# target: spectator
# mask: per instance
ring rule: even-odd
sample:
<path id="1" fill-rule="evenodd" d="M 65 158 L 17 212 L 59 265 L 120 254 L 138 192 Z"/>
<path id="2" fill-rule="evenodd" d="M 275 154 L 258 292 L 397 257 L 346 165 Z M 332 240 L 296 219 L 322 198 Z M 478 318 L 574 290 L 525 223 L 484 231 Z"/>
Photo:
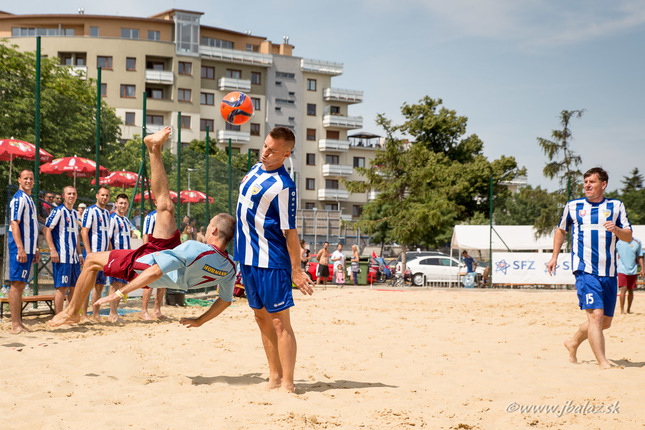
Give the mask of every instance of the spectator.
<path id="1" fill-rule="evenodd" d="M 60 206 L 62 204 L 63 200 L 61 194 L 57 193 L 55 193 L 53 199 L 53 206 L 56 207 Z"/>
<path id="2" fill-rule="evenodd" d="M 356 287 L 358 284 L 358 275 L 360 272 L 360 267 L 359 263 L 360 259 L 357 245 L 352 245 L 352 256 L 350 261 L 351 263 L 351 269 L 353 281 L 353 283 Z"/>
<path id="3" fill-rule="evenodd" d="M 185 226 L 184 229 L 181 234 L 181 242 L 183 243 L 189 240 L 192 240 L 192 236 L 191 231 L 192 233 L 192 228 L 189 223 L 188 225 Z"/>
<path id="4" fill-rule="evenodd" d="M 341 243 L 338 243 L 337 250 L 332 253 L 331 260 L 334 264 L 335 282 L 338 285 L 342 287 L 345 283 L 345 271 L 346 255 L 342 252 L 343 246 Z"/>
<path id="5" fill-rule="evenodd" d="M 202 243 L 206 243 L 205 234 L 205 226 L 201 226 L 196 236 L 196 240 Z"/>
<path id="6" fill-rule="evenodd" d="M 616 250 L 618 255 L 617 270 L 618 274 L 617 278 L 620 291 L 620 304 L 621 314 L 625 314 L 625 296 L 627 292 L 628 299 L 627 314 L 631 313 L 631 307 L 634 296 L 633 292 L 635 288 L 639 272 L 639 264 L 641 277 L 645 275 L 644 261 L 641 241 L 634 237 L 630 244 L 619 239 L 616 245 Z"/>
<path id="7" fill-rule="evenodd" d="M 326 290 L 327 280 L 329 276 L 329 266 L 328 268 L 330 253 L 329 255 L 328 246 L 329 246 L 328 242 L 324 242 L 323 247 L 317 254 L 316 258 L 318 262 L 317 271 L 317 280 L 316 284 L 318 285 L 322 282 L 324 286 Z"/>
<path id="8" fill-rule="evenodd" d="M 465 264 L 467 269 L 467 273 L 474 273 L 477 267 L 477 263 L 473 258 L 468 255 L 467 251 L 464 250 L 462 254 L 462 259 Z"/>
<path id="9" fill-rule="evenodd" d="M 77 209 L 79 220 L 81 220 L 84 212 L 87 206 L 85 203 L 81 203 L 78 205 L 78 209 Z"/>

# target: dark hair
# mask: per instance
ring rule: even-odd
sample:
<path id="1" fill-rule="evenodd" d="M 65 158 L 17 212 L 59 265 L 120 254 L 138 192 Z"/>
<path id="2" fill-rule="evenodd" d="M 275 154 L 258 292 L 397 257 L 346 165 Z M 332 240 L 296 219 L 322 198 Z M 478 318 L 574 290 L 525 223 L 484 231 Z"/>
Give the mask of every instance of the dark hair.
<path id="1" fill-rule="evenodd" d="M 122 193 L 117 195 L 115 201 L 121 199 L 125 199 L 129 201 L 129 200 L 128 196 L 124 193 Z"/>
<path id="2" fill-rule="evenodd" d="M 110 191 L 108 187 L 104 185 L 102 185 L 98 187 L 97 193 L 98 195 L 98 191 L 101 191 L 99 190 L 104 189 L 108 191 L 108 195 Z"/>
<path id="3" fill-rule="evenodd" d="M 289 150 L 293 150 L 295 143 L 295 136 L 293 132 L 289 128 L 283 127 L 275 127 L 268 133 L 272 138 L 276 140 L 282 139 L 285 143 Z"/>
<path id="4" fill-rule="evenodd" d="M 608 175 L 606 171 L 600 167 L 594 167 L 585 172 L 583 176 L 583 180 L 590 176 L 594 174 L 597 174 L 600 181 L 603 182 L 608 182 Z"/>

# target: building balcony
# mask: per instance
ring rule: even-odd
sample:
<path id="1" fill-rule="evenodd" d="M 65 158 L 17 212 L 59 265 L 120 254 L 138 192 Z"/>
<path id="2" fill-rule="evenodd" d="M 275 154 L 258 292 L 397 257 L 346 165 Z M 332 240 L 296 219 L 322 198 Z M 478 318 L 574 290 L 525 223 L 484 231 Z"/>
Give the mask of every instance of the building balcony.
<path id="1" fill-rule="evenodd" d="M 249 92 L 251 89 L 251 81 L 249 80 L 241 79 L 229 78 L 224 77 L 218 79 L 218 90 L 223 91 L 244 91 Z"/>
<path id="2" fill-rule="evenodd" d="M 347 152 L 349 148 L 349 141 L 329 139 L 320 139 L 318 143 L 319 145 L 319 151 L 328 151 L 343 152 Z"/>
<path id="3" fill-rule="evenodd" d="M 325 101 L 333 101 L 351 103 L 361 103 L 363 100 L 363 91 L 359 90 L 352 90 L 332 88 L 325 88 L 323 92 L 323 97 Z"/>
<path id="4" fill-rule="evenodd" d="M 248 132 L 237 131 L 225 130 L 218 130 L 216 134 L 216 139 L 217 143 L 228 143 L 230 138 L 232 144 L 248 144 L 250 141 L 250 133 Z"/>
<path id="5" fill-rule="evenodd" d="M 145 79 L 146 83 L 162 84 L 167 85 L 174 85 L 174 75 L 172 71 L 156 70 L 150 69 L 146 69 L 145 74 Z"/>
<path id="6" fill-rule="evenodd" d="M 199 52 L 201 56 L 208 57 L 214 59 L 236 63 L 257 65 L 269 67 L 272 65 L 273 59 L 272 55 L 262 54 L 251 52 L 222 48 L 199 45 Z"/>
<path id="7" fill-rule="evenodd" d="M 345 190 L 333 189 L 318 189 L 318 201 L 332 201 L 347 200 L 349 197 L 349 192 Z"/>
<path id="8" fill-rule="evenodd" d="M 323 164 L 322 169 L 322 173 L 324 177 L 350 177 L 353 173 L 353 167 L 349 165 Z"/>
<path id="9" fill-rule="evenodd" d="M 340 63 L 325 61 L 309 59 L 304 59 L 304 57 L 301 61 L 301 67 L 302 71 L 310 72 L 333 75 L 334 76 L 341 75 L 343 72 L 343 63 Z"/>
<path id="10" fill-rule="evenodd" d="M 360 116 L 351 116 L 337 115 L 327 114 L 323 116 L 323 127 L 334 127 L 350 129 L 359 129 L 363 127 L 363 118 Z"/>
<path id="11" fill-rule="evenodd" d="M 148 135 L 153 134 L 164 129 L 165 127 L 165 125 L 158 125 L 150 124 L 146 124 L 146 134 Z"/>

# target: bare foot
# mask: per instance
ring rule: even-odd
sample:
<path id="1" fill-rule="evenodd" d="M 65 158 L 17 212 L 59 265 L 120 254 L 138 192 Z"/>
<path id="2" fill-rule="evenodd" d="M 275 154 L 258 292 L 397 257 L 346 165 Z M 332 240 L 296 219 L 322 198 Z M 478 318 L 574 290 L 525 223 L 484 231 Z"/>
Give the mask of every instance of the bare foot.
<path id="1" fill-rule="evenodd" d="M 564 345 L 567 350 L 568 350 L 569 354 L 569 361 L 572 363 L 578 363 L 577 358 L 577 348 L 571 339 L 568 339 L 564 341 Z"/>
<path id="2" fill-rule="evenodd" d="M 58 327 L 64 325 L 78 324 L 81 320 L 81 316 L 77 313 L 68 314 L 66 311 L 62 311 L 53 317 L 47 324 L 51 327 Z"/>
<path id="3" fill-rule="evenodd" d="M 116 323 L 121 322 L 121 320 L 118 315 L 119 314 L 109 314 L 108 319 L 108 321 L 112 323 Z"/>
<path id="4" fill-rule="evenodd" d="M 157 319 L 164 320 L 168 318 L 160 312 L 162 311 L 156 311 L 154 312 L 153 313 L 153 317 Z"/>
<path id="5" fill-rule="evenodd" d="M 142 312 L 141 314 L 141 318 L 145 320 L 154 320 L 155 318 L 150 315 L 146 312 Z"/>
<path id="6" fill-rule="evenodd" d="M 280 391 L 290 393 L 295 393 L 295 388 L 293 384 L 285 384 L 283 383 L 280 387 Z"/>
<path id="7" fill-rule="evenodd" d="M 157 152 L 161 152 L 162 145 L 167 139 L 171 132 L 171 127 L 165 127 L 165 128 L 153 134 L 149 135 L 144 138 L 144 142 L 150 153 Z"/>
<path id="8" fill-rule="evenodd" d="M 91 321 L 87 315 L 82 315 L 79 320 L 81 324 L 82 323 L 86 323 L 91 322 Z"/>
<path id="9" fill-rule="evenodd" d="M 602 364 L 599 363 L 599 366 L 601 370 L 604 370 L 613 368 L 614 366 L 611 365 L 611 363 L 607 362 Z"/>
<path id="10" fill-rule="evenodd" d="M 276 389 L 281 387 L 281 378 L 274 380 L 272 380 L 271 377 L 265 387 L 265 389 L 270 390 Z"/>
<path id="11" fill-rule="evenodd" d="M 14 334 L 19 334 L 23 332 L 29 332 L 31 331 L 24 326 L 25 325 L 20 324 L 19 325 L 13 326 L 12 325 L 11 333 Z"/>
<path id="12" fill-rule="evenodd" d="M 101 322 L 103 320 L 98 313 L 94 314 L 93 312 L 92 317 L 92 321 L 97 322 Z"/>

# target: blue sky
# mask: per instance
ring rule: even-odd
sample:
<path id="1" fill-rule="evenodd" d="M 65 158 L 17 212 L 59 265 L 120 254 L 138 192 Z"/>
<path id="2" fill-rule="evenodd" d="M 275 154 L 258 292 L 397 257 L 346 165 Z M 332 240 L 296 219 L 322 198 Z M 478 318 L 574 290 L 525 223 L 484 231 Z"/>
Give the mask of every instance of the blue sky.
<path id="1" fill-rule="evenodd" d="M 295 0 L 230 1 L 210 0 L 138 0 L 99 2 L 83 0 L 32 1 L 2 6 L 3 10 L 16 14 L 39 13 L 76 13 L 80 6 L 89 14 L 148 16 L 173 8 L 205 12 L 201 24 L 254 33 L 280 44 L 285 34 L 295 47 L 294 55 L 344 63 L 344 75 L 333 79 L 333 87 L 364 90 L 364 103 L 350 107 L 350 115 L 364 116 L 364 130 L 381 134 L 375 123 L 376 114 L 381 112 L 396 123 L 401 123 L 400 108 L 403 102 L 415 103 L 426 95 L 443 100 L 445 106 L 469 118 L 467 134 L 475 133 L 484 141 L 484 153 L 490 160 L 503 155 L 516 157 L 519 165 L 527 167 L 529 184 L 555 190 L 557 184 L 542 177 L 542 169 L 547 160 L 536 143 L 536 137 L 550 138 L 551 130 L 559 127 L 559 112 L 564 109 L 586 109 L 584 116 L 571 124 L 574 140 L 571 148 L 583 158 L 582 171 L 599 164 L 610 173 L 609 189 L 620 188 L 622 177 L 628 175 L 645 160 L 645 116 L 643 71 L 645 38 L 645 2 L 629 0 L 570 0 L 565 2 L 558 0 L 329 0 L 322 2 Z"/>

